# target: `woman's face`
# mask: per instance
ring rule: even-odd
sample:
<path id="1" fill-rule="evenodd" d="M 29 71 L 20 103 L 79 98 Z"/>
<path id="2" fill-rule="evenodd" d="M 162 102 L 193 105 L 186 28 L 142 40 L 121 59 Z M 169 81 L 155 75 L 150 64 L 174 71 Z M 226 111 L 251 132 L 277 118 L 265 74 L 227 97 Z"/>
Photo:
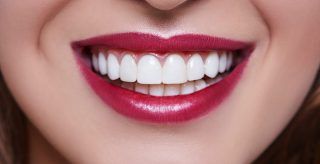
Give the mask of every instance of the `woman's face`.
<path id="1" fill-rule="evenodd" d="M 264 0 L 206 0 L 193 1 L 177 0 L 98 0 L 84 1 L 48 0 L 44 1 L 38 0 L 21 1 L 15 0 L 1 0 L 0 5 L 0 66 L 6 81 L 15 98 L 30 121 L 55 148 L 72 163 L 233 163 L 250 163 L 275 139 L 298 110 L 314 79 L 320 62 L 320 1 Z M 93 54 L 105 52 L 110 73 L 117 79 L 117 69 L 117 64 L 110 64 L 112 51 L 118 61 L 123 55 L 124 51 L 131 53 L 135 60 L 141 60 L 148 51 L 154 54 L 146 58 L 146 67 L 138 65 L 136 71 L 141 81 L 152 79 L 160 63 L 161 77 L 163 83 L 167 56 L 151 50 L 142 45 L 158 40 L 156 36 L 161 37 L 166 50 L 151 44 L 151 48 L 168 53 L 176 53 L 167 69 L 176 71 L 176 76 L 181 74 L 180 68 L 185 68 L 189 80 L 189 65 L 178 68 L 180 58 L 187 63 L 192 54 L 200 54 L 200 60 L 196 60 L 194 67 L 204 65 L 202 76 L 214 74 L 206 64 L 217 60 L 206 61 L 212 50 L 218 50 L 218 65 L 221 65 L 222 51 L 228 51 L 235 55 L 234 49 L 245 50 L 244 44 L 252 50 L 248 55 L 241 71 L 235 63 L 233 68 L 217 83 L 200 91 L 182 96 L 173 96 L 174 102 L 168 102 L 168 96 L 154 97 L 120 88 L 117 84 L 112 88 L 107 80 L 95 85 L 94 80 L 102 81 L 101 76 L 89 69 L 90 65 L 83 64 L 83 58 L 91 59 L 91 51 L 81 56 L 74 51 L 92 49 Z M 160 111 L 160 115 L 154 115 L 146 108 L 148 114 L 141 114 L 138 107 L 127 109 L 128 102 L 139 103 L 152 109 L 177 107 L 173 117 L 165 111 Z M 86 48 L 82 47 L 75 49 L 70 44 L 99 36 L 103 37 L 108 41 L 87 42 Z M 182 87 L 186 85 L 182 77 L 167 77 L 180 85 L 173 85 L 169 82 L 165 87 L 177 86 Z M 216 37 L 229 39 L 233 43 L 224 43 L 218 47 L 217 42 L 209 42 Z M 191 110 L 182 102 L 191 98 L 195 99 L 189 105 L 197 107 Z M 154 35 L 155 38 L 139 37 L 140 33 Z M 103 61 L 100 55 L 98 68 L 103 69 Z M 155 65 L 150 64 L 151 58 L 161 62 Z M 176 43 L 171 37 L 182 36 Z M 201 70 L 196 72 L 192 77 L 201 76 Z M 163 104 L 150 101 L 163 99 Z M 140 43 L 133 43 L 126 40 L 135 39 Z M 198 84 L 192 83 L 193 89 L 202 85 Z M 207 93 L 210 97 L 200 101 Z M 180 109 L 185 110 L 187 114 L 179 113 Z M 149 74 L 146 68 L 155 71 Z M 231 84 L 226 84 L 229 75 Z M 146 91 L 143 84 L 140 92 Z M 125 79 L 118 73 L 121 78 L 117 83 Z M 114 45 L 108 43 L 117 40 Z M 209 47 L 200 47 L 207 43 Z M 140 75 L 139 71 L 148 73 Z M 182 40 L 191 44 L 185 45 Z M 169 89 L 169 94 L 175 91 Z M 195 115 L 192 110 L 198 110 Z"/>

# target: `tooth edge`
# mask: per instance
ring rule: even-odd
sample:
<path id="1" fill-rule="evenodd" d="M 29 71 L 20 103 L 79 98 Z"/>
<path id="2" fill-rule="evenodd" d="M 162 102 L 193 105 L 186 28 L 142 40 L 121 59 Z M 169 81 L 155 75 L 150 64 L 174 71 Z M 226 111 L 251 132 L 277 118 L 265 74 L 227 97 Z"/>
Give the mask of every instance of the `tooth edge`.
<path id="1" fill-rule="evenodd" d="M 109 53 L 107 61 L 108 61 L 108 74 L 110 79 L 112 80 L 116 80 L 120 78 L 120 66 L 117 58 L 113 53 Z"/>
<path id="2" fill-rule="evenodd" d="M 137 79 L 137 65 L 134 58 L 131 55 L 127 54 L 122 58 L 120 65 L 120 79 L 125 82 L 135 82 Z"/>
<path id="3" fill-rule="evenodd" d="M 100 74 L 105 75 L 109 74 L 108 73 L 108 66 L 107 59 L 105 57 L 104 53 L 100 52 L 98 55 L 98 62 L 99 70 Z"/>

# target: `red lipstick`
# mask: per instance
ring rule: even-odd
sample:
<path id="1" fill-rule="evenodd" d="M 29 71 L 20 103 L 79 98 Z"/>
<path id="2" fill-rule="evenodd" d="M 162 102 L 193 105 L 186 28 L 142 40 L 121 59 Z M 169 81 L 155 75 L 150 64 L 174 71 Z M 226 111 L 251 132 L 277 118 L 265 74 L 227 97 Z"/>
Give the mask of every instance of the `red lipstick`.
<path id="1" fill-rule="evenodd" d="M 221 38 L 204 35 L 195 35 L 191 34 L 174 36 L 170 38 L 163 38 L 155 35 L 138 33 L 122 33 L 96 37 L 80 41 L 73 42 L 72 45 L 77 55 L 76 56 L 78 63 L 85 78 L 88 83 L 95 92 L 108 107 L 127 117 L 143 121 L 161 123 L 169 123 L 182 122 L 201 117 L 213 110 L 220 104 L 230 95 L 240 78 L 247 63 L 249 54 L 252 52 L 252 44 L 244 42 Z M 215 50 L 241 51 L 245 56 L 241 62 L 237 64 L 233 71 L 219 82 L 204 89 L 188 95 L 170 96 L 156 97 L 139 93 L 119 87 L 108 82 L 94 72 L 87 66 L 83 60 L 79 60 L 80 54 L 82 49 L 89 46 L 101 46 L 113 49 L 122 49 L 132 51 L 161 53 L 172 52 L 206 51 Z"/>

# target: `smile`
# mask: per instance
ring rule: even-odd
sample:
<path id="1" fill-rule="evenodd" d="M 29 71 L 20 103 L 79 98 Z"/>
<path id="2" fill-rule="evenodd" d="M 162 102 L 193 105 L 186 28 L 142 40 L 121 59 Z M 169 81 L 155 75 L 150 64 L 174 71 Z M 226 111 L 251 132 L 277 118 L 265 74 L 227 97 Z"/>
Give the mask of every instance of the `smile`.
<path id="1" fill-rule="evenodd" d="M 164 123 L 169 123 L 187 121 L 204 115 L 215 109 L 229 95 L 240 78 L 252 50 L 252 45 L 248 43 L 221 38 L 203 35 L 179 35 L 166 39 L 151 34 L 133 33 L 116 34 L 96 37 L 80 41 L 73 42 L 72 46 L 76 53 L 77 61 L 86 80 L 91 87 L 95 92 L 106 104 L 119 113 L 130 118 L 151 122 Z"/>

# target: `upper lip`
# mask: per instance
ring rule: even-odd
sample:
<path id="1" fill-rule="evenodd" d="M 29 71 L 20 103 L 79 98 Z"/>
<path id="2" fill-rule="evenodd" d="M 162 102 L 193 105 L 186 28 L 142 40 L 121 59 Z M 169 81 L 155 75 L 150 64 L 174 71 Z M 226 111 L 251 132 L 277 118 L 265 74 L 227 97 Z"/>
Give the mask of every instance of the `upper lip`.
<path id="1" fill-rule="evenodd" d="M 244 49 L 251 44 L 240 41 L 227 39 L 219 37 L 214 37 L 206 35 L 194 34 L 188 34 L 178 35 L 168 38 L 164 38 L 156 35 L 140 33 L 128 33 L 121 33 L 117 34 L 100 36 L 87 39 L 80 41 L 74 42 L 73 46 L 85 47 L 88 46 L 103 46 L 108 48 L 117 49 L 121 49 L 133 51 L 152 52 L 161 52 L 184 51 L 197 51 L 220 50 L 225 50 L 232 51 L 237 50 Z"/>

